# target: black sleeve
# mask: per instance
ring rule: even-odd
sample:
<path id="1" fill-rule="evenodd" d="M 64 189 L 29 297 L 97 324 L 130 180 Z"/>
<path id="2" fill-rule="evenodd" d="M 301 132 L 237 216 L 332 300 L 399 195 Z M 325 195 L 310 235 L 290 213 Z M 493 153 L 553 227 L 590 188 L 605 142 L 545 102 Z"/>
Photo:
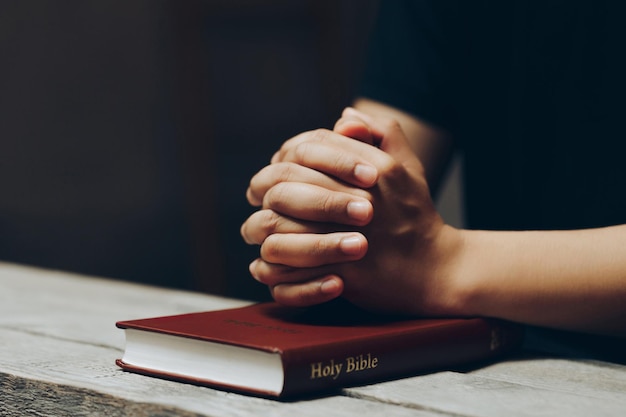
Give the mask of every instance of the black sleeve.
<path id="1" fill-rule="evenodd" d="M 443 0 L 421 1 L 386 0 L 381 2 L 377 23 L 370 42 L 368 58 L 359 95 L 391 105 L 436 125 L 452 130 L 455 120 L 455 99 L 454 94 L 457 90 L 453 70 L 459 67 L 458 56 L 454 51 L 458 46 L 455 39 L 459 33 L 461 12 L 456 2 Z"/>

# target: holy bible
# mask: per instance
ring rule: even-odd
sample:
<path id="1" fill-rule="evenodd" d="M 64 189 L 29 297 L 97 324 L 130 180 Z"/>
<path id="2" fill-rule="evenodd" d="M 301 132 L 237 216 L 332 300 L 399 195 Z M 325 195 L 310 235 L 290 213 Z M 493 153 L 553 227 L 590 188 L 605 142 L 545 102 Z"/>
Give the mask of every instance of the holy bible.
<path id="1" fill-rule="evenodd" d="M 486 359 L 511 350 L 521 344 L 522 332 L 519 326 L 503 321 L 478 318 L 456 319 L 413 319 L 382 317 L 337 302 L 305 309 L 290 308 L 271 302 L 231 309 L 117 322 L 117 327 L 125 330 L 126 346 L 123 357 L 115 362 L 124 370 L 233 391 L 269 397 L 290 397 L 381 381 Z"/>

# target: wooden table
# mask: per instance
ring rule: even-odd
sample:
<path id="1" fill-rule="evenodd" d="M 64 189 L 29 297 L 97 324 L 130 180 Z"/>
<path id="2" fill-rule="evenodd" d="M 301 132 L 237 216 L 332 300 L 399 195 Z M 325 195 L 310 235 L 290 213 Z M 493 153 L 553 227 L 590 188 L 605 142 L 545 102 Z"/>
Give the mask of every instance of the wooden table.
<path id="1" fill-rule="evenodd" d="M 292 402 L 282 402 L 246 396 L 122 372 L 113 362 L 121 355 L 124 343 L 124 333 L 113 325 L 118 320 L 213 309 L 242 305 L 247 302 L 193 293 L 157 288 L 0 263 L 0 415 L 73 416 L 92 415 L 115 416 L 406 416 L 621 416 L 626 416 L 626 366 L 596 361 L 576 361 L 525 354 L 469 371 L 444 371 L 368 386 L 346 389 L 339 395 Z"/>

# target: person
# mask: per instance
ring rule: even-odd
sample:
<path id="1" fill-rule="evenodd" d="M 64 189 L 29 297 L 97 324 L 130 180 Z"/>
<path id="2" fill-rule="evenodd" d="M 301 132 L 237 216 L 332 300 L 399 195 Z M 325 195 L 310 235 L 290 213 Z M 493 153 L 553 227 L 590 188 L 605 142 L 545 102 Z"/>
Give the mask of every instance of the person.
<path id="1" fill-rule="evenodd" d="M 241 233 L 247 243 L 260 245 L 260 257 L 250 264 L 251 276 L 268 286 L 275 300 L 286 305 L 309 306 L 341 297 L 359 306 L 384 313 L 435 316 L 477 316 L 496 317 L 546 329 L 609 336 L 623 341 L 626 337 L 626 187 L 626 138 L 622 124 L 625 69 L 621 51 L 626 32 L 621 22 L 624 12 L 621 2 L 599 1 L 479 1 L 383 1 L 359 98 L 341 116 L 332 130 L 319 129 L 303 133 L 285 142 L 268 165 L 252 177 L 246 198 L 259 209 L 242 224 Z M 463 151 L 467 229 L 448 226 L 437 212 L 432 201 L 453 150 Z"/>

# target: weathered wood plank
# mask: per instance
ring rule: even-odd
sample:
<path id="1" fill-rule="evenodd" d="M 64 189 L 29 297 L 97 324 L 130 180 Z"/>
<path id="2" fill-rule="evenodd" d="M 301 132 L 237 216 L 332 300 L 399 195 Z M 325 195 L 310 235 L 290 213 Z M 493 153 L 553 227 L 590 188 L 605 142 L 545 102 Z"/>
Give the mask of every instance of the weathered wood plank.
<path id="1" fill-rule="evenodd" d="M 0 373 L 0 386 L 2 390 L 3 398 L 0 404 L 0 415 L 7 416 L 60 416 L 64 415 L 81 416 L 108 416 L 112 417 L 125 416 L 135 416 L 190 417 L 199 416 L 199 414 L 164 405 L 134 402 L 104 394 L 94 395 L 90 391 L 80 388 L 63 385 L 57 385 Z M 61 397 L 64 401 L 58 401 Z"/>
<path id="2" fill-rule="evenodd" d="M 455 372 L 443 372 L 363 387 L 344 390 L 346 394 L 358 398 L 365 398 L 449 414 L 467 416 L 499 417 L 504 415 L 527 416 L 566 416 L 570 417 L 605 416 L 624 416 L 626 412 L 626 392 L 623 388 L 626 369 L 618 365 L 569 361 L 553 359 L 529 359 L 519 361 L 507 361 L 467 373 Z"/>
<path id="3" fill-rule="evenodd" d="M 498 363 L 472 371 L 473 375 L 555 392 L 567 393 L 612 402 L 621 402 L 626 416 L 626 366 L 612 363 L 589 360 L 569 360 L 557 358 L 534 356 L 536 357 L 523 357 Z"/>
<path id="4" fill-rule="evenodd" d="M 125 342 L 123 332 L 115 328 L 115 321 L 137 318 L 241 306 L 249 302 L 196 293 L 166 289 L 123 282 L 82 276 L 63 272 L 0 263 L 0 327 L 18 329 L 39 334 L 121 348 Z"/>

